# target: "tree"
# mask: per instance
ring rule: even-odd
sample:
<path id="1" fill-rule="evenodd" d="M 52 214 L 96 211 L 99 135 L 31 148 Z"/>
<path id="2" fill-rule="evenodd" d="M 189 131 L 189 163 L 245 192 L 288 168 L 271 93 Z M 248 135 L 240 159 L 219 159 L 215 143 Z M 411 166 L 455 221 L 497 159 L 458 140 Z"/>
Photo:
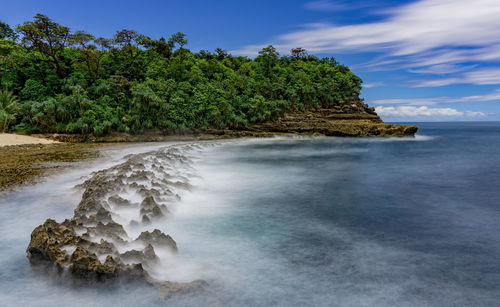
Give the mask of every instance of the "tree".
<path id="1" fill-rule="evenodd" d="M 144 36 L 137 33 L 136 31 L 124 29 L 120 31 L 117 31 L 112 41 L 122 47 L 119 52 L 114 52 L 115 57 L 115 63 L 119 69 L 118 69 L 117 73 L 127 77 L 128 79 L 133 80 L 141 79 L 144 74 L 144 70 L 142 66 L 143 62 L 141 60 L 139 55 L 141 54 L 142 50 L 137 46 L 144 41 Z"/>
<path id="2" fill-rule="evenodd" d="M 188 41 L 184 33 L 178 32 L 167 38 L 154 39 L 127 29 L 116 32 L 113 39 L 95 38 L 92 34 L 82 31 L 73 32 L 40 14 L 18 27 L 22 40 L 2 39 L 13 36 L 7 24 L 0 23 L 0 88 L 12 91 L 4 101 L 16 101 L 15 94 L 22 101 L 17 112 L 16 107 L 0 108 L 0 131 L 16 124 L 16 128 L 42 132 L 93 133 L 100 136 L 111 131 L 138 132 L 148 129 L 219 128 L 241 127 L 258 122 L 275 120 L 289 111 L 348 106 L 355 102 L 363 113 L 369 111 L 358 102 L 362 81 L 347 68 L 331 58 L 319 59 L 310 55 L 302 48 L 293 48 L 289 56 L 281 57 L 274 46 L 266 46 L 255 59 L 232 55 L 218 47 L 214 53 L 202 50 L 195 54 L 185 48 Z"/>
<path id="3" fill-rule="evenodd" d="M 215 51 L 217 54 L 217 58 L 218 60 L 222 60 L 227 57 L 229 56 L 227 55 L 229 55 L 227 51 L 220 48 L 216 48 Z"/>
<path id="4" fill-rule="evenodd" d="M 1 21 L 0 22 L 0 39 L 8 39 L 15 40 L 17 37 L 16 33 L 12 29 L 9 25 Z"/>
<path id="5" fill-rule="evenodd" d="M 83 31 L 76 31 L 70 38 L 70 44 L 76 45 L 85 61 L 88 72 L 94 82 L 97 78 L 97 59 L 98 51 L 96 46 L 90 43 L 96 38 L 91 34 L 87 33 Z"/>
<path id="6" fill-rule="evenodd" d="M 297 47 L 299 48 L 295 48 L 291 49 L 291 56 L 295 58 L 307 57 L 306 56 L 308 55 L 307 51 L 303 48 Z"/>
<path id="7" fill-rule="evenodd" d="M 95 65 L 96 65 L 95 69 L 95 73 L 96 77 L 98 76 L 101 68 L 101 60 L 103 56 L 106 52 L 107 51 L 112 48 L 112 43 L 110 39 L 102 38 L 104 37 L 100 37 L 96 39 L 94 39 L 94 43 L 96 44 L 97 51 L 93 54 L 96 56 L 95 61 L 96 61 Z"/>
<path id="8" fill-rule="evenodd" d="M 265 47 L 260 51 L 258 52 L 259 54 L 260 55 L 271 58 L 276 60 L 279 58 L 279 54 L 274 46 L 270 45 L 266 47 Z"/>
<path id="9" fill-rule="evenodd" d="M 172 54 L 172 50 L 174 46 L 174 44 L 170 39 L 167 43 L 167 40 L 163 37 L 162 37 L 158 40 L 154 40 L 146 36 L 142 36 L 141 43 L 145 48 L 153 50 L 160 55 L 166 58 L 170 58 Z"/>
<path id="10" fill-rule="evenodd" d="M 170 37 L 169 42 L 174 45 L 176 44 L 180 45 L 179 46 L 181 50 L 185 44 L 186 45 L 188 42 L 189 41 L 185 38 L 186 36 L 187 35 L 181 32 L 177 32 Z"/>
<path id="11" fill-rule="evenodd" d="M 60 25 L 43 14 L 36 14 L 34 17 L 34 21 L 27 21 L 17 27 L 17 29 L 22 35 L 21 43 L 25 46 L 35 48 L 42 56 L 42 60 L 53 64 L 57 74 L 60 78 L 64 78 L 65 74 L 62 66 L 61 53 L 68 45 L 68 40 L 71 35 L 69 28 Z"/>
<path id="12" fill-rule="evenodd" d="M 15 120 L 15 116 L 19 108 L 19 101 L 16 96 L 14 96 L 12 92 L 0 90 L 0 123 L 2 124 L 3 132 L 7 131 L 8 127 L 11 122 Z"/>
<path id="13" fill-rule="evenodd" d="M 271 69 L 278 63 L 279 55 L 279 54 L 274 46 L 270 45 L 258 52 L 265 71 L 267 77 L 270 77 L 271 73 Z"/>
<path id="14" fill-rule="evenodd" d="M 135 51 L 138 49 L 136 45 L 137 45 L 139 38 L 140 40 L 140 35 L 136 32 L 137 31 L 124 29 L 120 31 L 117 31 L 112 41 L 120 46 L 121 46 L 122 50 L 123 50 L 129 53 L 131 57 L 135 57 Z"/>

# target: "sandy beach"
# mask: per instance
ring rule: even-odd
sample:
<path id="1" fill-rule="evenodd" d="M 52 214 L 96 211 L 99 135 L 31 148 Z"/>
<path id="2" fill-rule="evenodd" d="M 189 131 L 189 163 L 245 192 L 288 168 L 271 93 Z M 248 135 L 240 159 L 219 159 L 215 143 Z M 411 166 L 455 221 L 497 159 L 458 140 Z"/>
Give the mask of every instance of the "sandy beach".
<path id="1" fill-rule="evenodd" d="M 0 147 L 5 146 L 15 145 L 38 144 L 49 144 L 58 143 L 57 141 L 49 140 L 50 139 L 39 138 L 28 136 L 15 134 L 1 133 L 0 134 Z"/>

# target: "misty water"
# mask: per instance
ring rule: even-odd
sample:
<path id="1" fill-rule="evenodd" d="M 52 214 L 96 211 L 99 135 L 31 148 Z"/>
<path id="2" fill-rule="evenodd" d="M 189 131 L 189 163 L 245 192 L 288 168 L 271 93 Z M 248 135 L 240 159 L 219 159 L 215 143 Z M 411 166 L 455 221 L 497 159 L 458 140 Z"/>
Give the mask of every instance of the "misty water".
<path id="1" fill-rule="evenodd" d="M 186 154 L 195 163 L 189 171 L 192 189 L 182 194 L 180 200 L 171 206 L 172 216 L 157 226 L 176 240 L 180 253 L 156 274 L 172 281 L 206 280 L 210 285 L 204 290 L 176 295 L 164 302 L 159 300 L 157 289 L 146 284 L 120 283 L 109 285 L 78 286 L 33 269 L 26 258 L 26 250 L 32 230 L 49 217 L 61 221 L 72 216 L 83 191 L 74 188 L 93 172 L 121 163 L 127 154 L 141 153 L 173 144 L 167 143 L 125 145 L 103 149 L 103 157 L 89 162 L 84 162 L 39 184 L 0 197 L 0 306 L 36 306 L 59 305 L 82 306 L 271 306 L 498 306 L 500 298 L 500 123 L 485 123 L 420 123 L 420 133 L 414 138 L 374 139 L 327 138 L 280 138 L 198 142 L 200 146 Z"/>

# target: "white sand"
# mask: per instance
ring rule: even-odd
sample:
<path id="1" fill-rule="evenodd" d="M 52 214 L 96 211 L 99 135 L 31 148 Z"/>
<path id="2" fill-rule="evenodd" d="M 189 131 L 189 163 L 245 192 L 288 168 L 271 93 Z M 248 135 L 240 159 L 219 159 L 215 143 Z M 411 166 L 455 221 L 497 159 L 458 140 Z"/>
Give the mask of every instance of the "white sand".
<path id="1" fill-rule="evenodd" d="M 5 146 L 13 145 L 32 144 L 45 144 L 58 143 L 57 141 L 49 140 L 50 139 L 39 138 L 28 136 L 13 134 L 4 133 L 0 133 L 0 147 Z"/>

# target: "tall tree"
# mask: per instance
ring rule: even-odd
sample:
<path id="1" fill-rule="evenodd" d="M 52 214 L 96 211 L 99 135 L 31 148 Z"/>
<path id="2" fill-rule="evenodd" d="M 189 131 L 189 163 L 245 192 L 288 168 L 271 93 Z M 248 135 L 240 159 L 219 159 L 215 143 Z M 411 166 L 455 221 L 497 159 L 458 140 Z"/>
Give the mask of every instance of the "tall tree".
<path id="1" fill-rule="evenodd" d="M 169 42 L 174 45 L 176 44 L 180 45 L 179 46 L 181 50 L 185 44 L 186 45 L 188 42 L 189 41 L 185 38 L 186 36 L 187 35 L 181 32 L 177 32 L 170 37 Z"/>
<path id="2" fill-rule="evenodd" d="M 222 60 L 229 56 L 229 55 L 227 51 L 222 49 L 223 48 L 216 48 L 215 51 L 217 55 L 217 59 L 220 60 Z"/>
<path id="3" fill-rule="evenodd" d="M 174 44 L 171 40 L 167 41 L 164 37 L 162 37 L 158 40 L 154 40 L 146 36 L 143 36 L 141 42 L 141 46 L 142 44 L 145 48 L 153 50 L 160 55 L 166 58 L 170 58 L 172 54 L 172 50 L 174 46 Z"/>
<path id="4" fill-rule="evenodd" d="M 36 14 L 33 21 L 27 21 L 17 27 L 17 29 L 22 35 L 21 43 L 28 47 L 32 47 L 38 50 L 42 56 L 42 60 L 48 62 L 52 63 L 59 77 L 64 78 L 65 75 L 61 58 L 61 53 L 68 44 L 68 40 L 71 36 L 70 29 L 55 22 L 45 15 L 41 14 Z"/>
<path id="5" fill-rule="evenodd" d="M 297 58 L 306 57 L 308 54 L 306 50 L 304 48 L 298 47 L 299 48 L 295 48 L 291 49 L 291 55 L 292 57 Z"/>
<path id="6" fill-rule="evenodd" d="M 134 57 L 138 48 L 137 47 L 138 40 L 142 37 L 136 32 L 137 31 L 124 29 L 120 31 L 117 31 L 112 41 L 120 46 L 121 46 L 122 50 L 128 53 L 132 57 Z"/>
<path id="7" fill-rule="evenodd" d="M 16 34 L 12 28 L 7 24 L 1 21 L 0 22 L 0 39 L 12 39 L 12 40 L 16 39 Z"/>
<path id="8" fill-rule="evenodd" d="M 84 59 L 88 72 L 91 77 L 91 79 L 95 81 L 97 79 L 97 75 L 95 67 L 96 67 L 96 56 L 98 52 L 96 46 L 90 43 L 96 38 L 91 34 L 87 33 L 83 31 L 76 31 L 70 38 L 70 43 L 77 46 L 81 54 Z"/>
<path id="9" fill-rule="evenodd" d="M 279 54 L 274 46 L 270 45 L 257 52 L 259 53 L 259 57 L 263 66 L 266 76 L 270 77 L 271 75 L 271 68 L 278 64 Z"/>

